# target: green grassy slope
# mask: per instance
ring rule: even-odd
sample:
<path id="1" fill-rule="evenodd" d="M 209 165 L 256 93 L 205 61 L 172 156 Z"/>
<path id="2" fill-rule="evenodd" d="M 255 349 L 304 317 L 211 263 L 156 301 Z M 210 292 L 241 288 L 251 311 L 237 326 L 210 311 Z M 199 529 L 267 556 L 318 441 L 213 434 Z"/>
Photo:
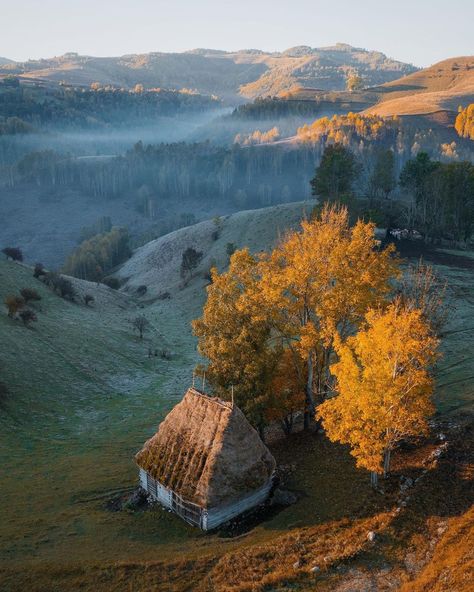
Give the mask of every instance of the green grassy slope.
<path id="1" fill-rule="evenodd" d="M 137 483 L 133 455 L 190 383 L 192 369 L 197 357 L 188 321 L 198 315 L 205 298 L 205 269 L 212 257 L 222 266 L 227 263 L 226 244 L 233 241 L 239 247 L 250 243 L 254 250 L 260 250 L 273 242 L 286 227 L 297 225 L 305 209 L 309 212 L 312 206 L 299 203 L 252 213 L 242 213 L 223 219 L 220 237 L 213 241 L 200 225 L 178 231 L 139 250 L 123 269 L 131 276 L 124 289 L 133 294 L 133 286 L 148 283 L 149 289 L 143 301 L 92 283 L 73 280 L 80 294 L 91 293 L 97 301 L 89 308 L 82 304 L 64 301 L 33 277 L 30 267 L 0 260 L 0 300 L 24 287 L 35 287 L 43 298 L 36 306 L 38 321 L 29 328 L 7 317 L 4 308 L 0 315 L 0 380 L 7 384 L 10 393 L 0 409 L 0 463 L 7 478 L 2 479 L 2 509 L 0 548 L 0 558 L 15 562 L 53 560 L 61 563 L 79 559 L 112 559 L 118 555 L 124 558 L 154 551 L 149 545 L 150 537 L 163 543 L 182 540 L 187 527 L 165 515 L 154 521 L 104 512 L 100 500 Z M 179 268 L 182 252 L 192 238 L 205 255 L 201 266 L 185 288 L 180 285 Z M 127 321 L 140 313 L 145 313 L 152 326 L 141 343 Z M 165 274 L 159 265 L 148 268 L 142 253 L 155 250 L 164 261 L 171 256 L 171 266 Z M 171 360 L 148 356 L 148 349 L 171 352 Z M 171 292 L 171 300 L 156 300 L 156 294 L 164 289 Z M 210 222 L 201 224 L 211 232 L 216 226 Z"/>
<path id="2" fill-rule="evenodd" d="M 4 310 L 0 315 L 0 379 L 8 385 L 11 393 L 0 409 L 0 461 L 4 476 L 1 483 L 0 559 L 15 569 L 24 570 L 27 563 L 76 566 L 80 562 L 103 564 L 107 562 L 166 559 L 180 554 L 205 556 L 210 553 L 271 540 L 278 533 L 329 519 L 341 518 L 365 503 L 351 494 L 355 485 L 367 493 L 365 472 L 357 471 L 348 455 L 336 456 L 348 485 L 334 494 L 330 484 L 335 472 L 329 456 L 307 457 L 291 486 L 304 492 L 303 501 L 259 526 L 243 541 L 203 535 L 162 510 L 135 514 L 105 512 L 103 503 L 115 493 L 133 487 L 137 482 L 133 454 L 154 430 L 162 417 L 179 398 L 190 381 L 192 368 L 197 358 L 188 321 L 197 316 L 205 299 L 206 272 L 213 258 L 221 269 L 227 262 L 226 246 L 230 241 L 238 248 L 248 244 L 254 252 L 268 247 L 289 227 L 295 227 L 312 204 L 299 203 L 232 215 L 221 220 L 218 239 L 211 237 L 217 226 L 210 221 L 172 233 L 138 249 L 118 274 L 126 281 L 121 293 L 86 282 L 74 281 L 79 292 L 92 294 L 97 299 L 92 308 L 64 301 L 32 277 L 31 269 L 11 262 L 0 261 L 0 300 L 24 286 L 35 287 L 43 296 L 37 307 L 38 321 L 30 329 L 8 318 Z M 445 354 L 438 371 L 437 403 L 440 410 L 472 409 L 474 365 L 470 351 L 474 337 L 473 314 L 473 273 L 454 255 L 448 266 L 438 264 L 436 269 L 450 281 L 449 294 L 455 307 L 443 347 Z M 203 252 L 204 258 L 193 276 L 185 286 L 179 274 L 181 254 L 189 245 Z M 127 320 L 143 312 L 153 325 L 142 343 L 134 334 Z M 171 360 L 148 356 L 148 348 L 171 351 Z M 139 300 L 134 295 L 136 286 L 147 284 L 147 294 Z M 170 300 L 157 298 L 163 291 L 170 291 Z"/>

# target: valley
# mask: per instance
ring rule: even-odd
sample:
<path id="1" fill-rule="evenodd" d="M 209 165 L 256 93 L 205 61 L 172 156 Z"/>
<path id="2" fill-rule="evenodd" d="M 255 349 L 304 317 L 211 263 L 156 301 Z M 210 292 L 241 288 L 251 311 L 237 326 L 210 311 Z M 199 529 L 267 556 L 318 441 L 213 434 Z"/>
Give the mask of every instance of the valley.
<path id="1" fill-rule="evenodd" d="M 453 6 L 421 11 L 419 4 L 388 6 L 263 3 L 145 3 L 95 4 L 85 0 L 78 7 L 49 2 L 20 11 L 13 3 L 4 9 L 6 24 L 0 48 L 0 98 L 0 592 L 393 592 L 470 592 L 474 578 L 474 57 L 462 39 L 471 8 Z"/>
<path id="2" fill-rule="evenodd" d="M 176 553 L 193 568 L 195 587 L 218 560 L 226 561 L 243 546 L 240 538 L 224 538 L 218 533 L 205 536 L 165 512 L 111 513 L 103 506 L 113 497 L 134 487 L 138 475 L 132 456 L 191 382 L 191 370 L 197 359 L 189 322 L 198 315 L 205 299 L 205 272 L 211 262 L 221 268 L 227 265 L 226 245 L 249 246 L 254 253 L 267 248 L 287 229 L 297 227 L 302 217 L 310 213 L 313 203 L 298 203 L 223 217 L 217 239 L 213 238 L 216 223 L 209 221 L 173 232 L 138 249 L 117 273 L 124 283 L 120 292 L 89 282 L 73 280 L 79 295 L 75 302 L 64 301 L 32 277 L 32 270 L 20 264 L 0 262 L 1 298 L 23 286 L 34 286 L 43 297 L 37 307 L 38 322 L 30 329 L 2 315 L 0 322 L 2 374 L 11 391 L 2 404 L 1 462 L 9 478 L 2 483 L 3 501 L 11 510 L 2 523 L 3 589 L 9 590 L 18 577 L 33 590 L 37 590 L 54 575 L 58 591 L 62 585 L 96 586 L 121 590 L 122 570 L 134 572 L 138 589 L 151 583 L 165 568 L 168 590 L 182 590 Z M 315 448 L 311 457 L 296 462 L 296 472 L 288 479 L 303 495 L 299 502 L 253 528 L 244 538 L 244 547 L 252 554 L 277 537 L 314 537 L 329 520 L 341 521 L 357 550 L 369 528 L 389 528 L 386 513 L 393 499 L 372 498 L 363 472 L 356 470 L 344 449 L 336 449 L 338 467 L 326 464 L 327 441 L 302 439 L 296 433 L 293 446 Z M 436 403 L 441 418 L 461 418 L 472 412 L 474 399 L 469 385 L 474 369 L 466 351 L 472 341 L 472 266 L 467 255 L 441 255 L 435 269 L 449 281 L 449 299 L 455 309 L 446 333 L 437 375 Z M 206 254 L 190 281 L 185 286 L 178 270 L 182 251 L 190 245 Z M 141 342 L 128 322 L 138 313 L 144 313 L 152 324 Z M 336 496 L 331 480 L 334 470 L 343 474 Z M 81 293 L 95 296 L 91 307 L 80 303 Z M 171 359 L 147 355 L 148 349 L 168 352 Z M 34 496 L 29 488 L 18 489 L 18 482 L 34 484 Z M 136 297 L 136 288 L 146 284 L 146 296 Z M 350 525 L 343 518 L 355 514 L 361 517 Z M 16 571 L 27 562 L 29 577 Z M 361 494 L 357 499 L 346 495 L 355 487 Z M 331 506 L 325 506 L 327 488 L 331 488 Z M 285 458 L 284 449 L 276 441 L 274 450 Z M 305 462 L 311 462 L 310 476 L 305 478 Z M 166 291 L 170 298 L 159 298 Z M 308 509 L 321 508 L 316 514 Z"/>

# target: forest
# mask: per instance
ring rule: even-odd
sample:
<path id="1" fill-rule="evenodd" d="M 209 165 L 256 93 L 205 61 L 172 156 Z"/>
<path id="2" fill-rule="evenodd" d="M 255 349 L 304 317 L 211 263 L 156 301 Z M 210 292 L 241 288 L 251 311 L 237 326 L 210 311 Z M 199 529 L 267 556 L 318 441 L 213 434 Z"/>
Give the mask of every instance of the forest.
<path id="1" fill-rule="evenodd" d="M 146 91 L 142 85 L 136 85 L 134 89 L 130 90 L 94 84 L 87 88 L 62 86 L 51 87 L 41 86 L 27 86 L 7 80 L 0 84 L 0 121 L 17 118 L 30 125 L 37 131 L 47 128 L 68 129 L 95 129 L 99 126 L 133 126 L 136 122 L 159 116 L 174 116 L 187 111 L 197 112 L 219 107 L 220 101 L 215 97 L 207 96 L 185 89 L 177 91 L 157 88 Z M 20 133 L 19 131 L 9 132 L 4 133 Z"/>

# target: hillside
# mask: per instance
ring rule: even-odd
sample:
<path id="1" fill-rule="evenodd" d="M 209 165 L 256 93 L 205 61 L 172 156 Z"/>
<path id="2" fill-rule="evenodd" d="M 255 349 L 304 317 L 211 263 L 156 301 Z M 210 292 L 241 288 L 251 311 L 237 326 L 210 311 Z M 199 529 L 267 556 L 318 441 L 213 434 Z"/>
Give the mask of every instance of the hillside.
<path id="1" fill-rule="evenodd" d="M 356 70 L 371 87 L 392 80 L 415 70 L 413 66 L 387 58 L 384 54 L 357 48 L 344 44 L 339 44 L 333 47 L 322 48 L 298 47 L 279 53 L 266 53 L 256 50 L 243 50 L 236 53 L 203 49 L 182 53 L 155 53 L 129 55 L 118 57 L 100 58 L 69 53 L 58 57 L 4 65 L 0 74 L 13 73 L 32 80 L 62 82 L 73 85 L 89 86 L 92 82 L 129 88 L 140 82 L 147 88 L 160 87 L 173 89 L 192 88 L 205 93 L 213 93 L 226 97 L 234 97 L 238 94 L 250 98 L 287 91 L 295 85 L 314 87 L 331 90 L 343 90 L 348 72 Z"/>
<path id="2" fill-rule="evenodd" d="M 366 112 L 375 113 L 383 116 L 398 115 L 423 114 L 446 110 L 456 112 L 459 105 L 465 105 L 474 102 L 474 56 L 469 56 L 449 59 L 438 63 L 432 66 L 399 79 L 385 84 L 377 89 L 372 89 L 378 94 L 378 102 L 372 107 L 368 108 Z"/>
<path id="3" fill-rule="evenodd" d="M 452 435 L 453 451 L 418 484 L 408 508 L 396 511 L 399 475 L 422 476 L 425 461 L 439 444 L 435 437 L 393 464 L 396 470 L 384 496 L 371 493 L 366 473 L 356 469 L 346 450 L 315 435 L 305 439 L 297 435 L 271 448 L 281 464 L 289 468 L 284 480 L 301 495 L 298 503 L 249 526 L 237 537 L 224 531 L 205 535 L 157 508 L 149 512 L 107 512 L 106 503 L 133 488 L 137 478 L 132 456 L 189 384 L 197 357 L 188 322 L 198 315 L 205 298 L 206 274 L 211 263 L 226 267 L 228 243 L 258 251 L 268 248 L 288 227 L 295 227 L 313 203 L 299 203 L 240 213 L 175 231 L 138 249 L 116 274 L 125 282 L 119 293 L 97 284 L 73 280 L 79 294 L 91 293 L 96 299 L 92 306 L 64 301 L 33 277 L 30 267 L 0 260 L 0 300 L 26 286 L 37 288 L 43 299 L 36 305 L 38 320 L 30 329 L 0 314 L 0 373 L 10 392 L 0 407 L 0 461 L 4 470 L 1 501 L 10 510 L 0 526 L 1 590 L 16 591 L 19 583 L 31 590 L 126 590 L 132 582 L 135 590 L 160 589 L 165 581 L 169 591 L 205 590 L 210 577 L 215 591 L 260 590 L 256 582 L 282 586 L 297 581 L 300 591 L 313 589 L 315 579 L 308 569 L 316 563 L 326 566 L 318 581 L 322 590 L 360 589 L 374 580 L 383 591 L 389 569 L 393 583 L 419 576 L 419 590 L 425 581 L 441 581 L 446 575 L 425 562 L 452 537 L 472 526 L 472 516 L 460 517 L 469 501 L 469 483 L 459 471 L 469 471 L 469 445 L 473 436 L 467 429 Z M 456 307 L 444 343 L 445 356 L 438 369 L 437 405 L 442 412 L 468 412 L 474 406 L 470 387 L 474 360 L 466 354 L 473 339 L 473 259 L 451 253 L 426 253 L 450 284 L 449 295 Z M 202 262 L 186 283 L 179 274 L 182 251 L 191 246 L 203 253 Z M 142 342 L 132 331 L 128 319 L 144 313 L 151 325 Z M 378 531 L 375 547 L 367 543 L 368 530 Z M 459 556 L 468 559 L 470 546 L 460 546 Z M 137 299 L 136 287 L 147 285 L 146 295 Z"/>

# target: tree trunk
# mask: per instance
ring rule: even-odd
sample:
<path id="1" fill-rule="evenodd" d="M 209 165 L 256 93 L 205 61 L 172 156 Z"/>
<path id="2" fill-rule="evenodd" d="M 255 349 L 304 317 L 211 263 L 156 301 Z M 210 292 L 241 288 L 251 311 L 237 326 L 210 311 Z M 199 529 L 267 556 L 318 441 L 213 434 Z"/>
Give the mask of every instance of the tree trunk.
<path id="1" fill-rule="evenodd" d="M 391 452 L 391 448 L 387 448 L 384 453 L 384 478 L 386 478 L 390 471 Z"/>
<path id="2" fill-rule="evenodd" d="M 373 489 L 377 489 L 378 485 L 378 475 L 376 472 L 372 471 L 371 472 L 370 476 L 371 484 L 371 485 Z"/>
<path id="3" fill-rule="evenodd" d="M 305 394 L 305 400 L 304 423 L 304 430 L 309 429 L 311 422 L 314 417 L 315 411 L 315 407 L 313 395 L 313 364 L 314 364 L 312 352 L 311 350 L 308 354 L 307 366 L 308 372 Z"/>

